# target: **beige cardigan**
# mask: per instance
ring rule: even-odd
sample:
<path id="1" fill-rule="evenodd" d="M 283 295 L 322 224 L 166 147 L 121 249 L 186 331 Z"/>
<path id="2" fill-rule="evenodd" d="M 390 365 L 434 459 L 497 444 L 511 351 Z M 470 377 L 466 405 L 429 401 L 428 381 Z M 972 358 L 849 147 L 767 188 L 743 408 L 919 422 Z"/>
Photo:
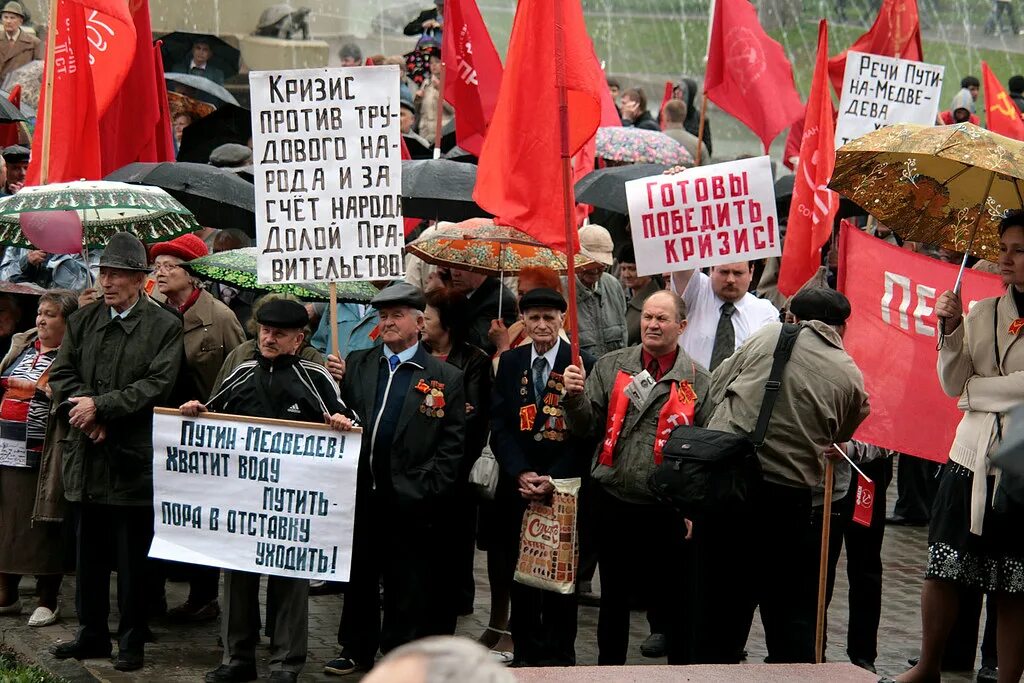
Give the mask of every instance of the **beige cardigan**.
<path id="1" fill-rule="evenodd" d="M 1011 335 L 1009 331 L 1018 314 L 1012 293 L 1008 290 L 1004 295 L 983 300 L 974 304 L 964 321 L 952 334 L 946 336 L 944 345 L 939 354 L 937 366 L 940 383 L 946 394 L 959 399 L 957 407 L 966 412 L 957 428 L 949 459 L 973 471 L 970 533 L 981 535 L 985 512 L 986 476 L 996 472 L 989 459 L 997 444 L 997 417 L 1024 401 L 1024 344 L 1018 344 L 1019 335 Z M 995 357 L 993 314 L 999 315 L 994 329 L 998 337 L 999 359 Z M 1004 433 L 1009 427 L 1008 418 L 1002 416 L 1002 429 Z"/>

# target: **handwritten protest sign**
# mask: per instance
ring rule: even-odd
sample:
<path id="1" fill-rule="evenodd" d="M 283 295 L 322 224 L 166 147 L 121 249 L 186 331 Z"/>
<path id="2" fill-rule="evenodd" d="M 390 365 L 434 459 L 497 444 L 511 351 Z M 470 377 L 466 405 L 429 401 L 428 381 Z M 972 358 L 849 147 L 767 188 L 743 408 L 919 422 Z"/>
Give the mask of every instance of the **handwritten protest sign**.
<path id="1" fill-rule="evenodd" d="M 16 424 L 12 425 L 5 425 L 0 430 L 0 466 L 21 467 L 28 467 L 27 453 L 24 424 Z M 6 432 L 16 432 L 12 435 Z"/>
<path id="2" fill-rule="evenodd" d="M 695 269 L 707 266 L 779 255 L 781 251 L 770 160 L 767 156 L 687 169 L 680 174 L 652 176 L 625 183 L 638 274 L 645 275 Z"/>
<path id="3" fill-rule="evenodd" d="M 149 555 L 153 557 L 279 576 L 346 581 L 349 577 L 354 519 L 356 477 L 362 433 L 332 431 L 326 425 L 211 414 L 196 419 L 183 417 L 178 411 L 157 408 L 154 412 L 153 461 L 155 535 Z"/>
<path id="4" fill-rule="evenodd" d="M 399 75 L 397 66 L 366 67 L 250 72 L 259 282 L 266 284 L 401 278 L 404 273 L 403 259 L 404 235 L 401 212 L 401 171 L 399 114 Z"/>
<path id="5" fill-rule="evenodd" d="M 937 116 L 944 72 L 944 66 L 851 51 L 847 58 L 835 136 L 836 148 L 864 134 L 895 123 L 910 123 L 934 125 Z"/>

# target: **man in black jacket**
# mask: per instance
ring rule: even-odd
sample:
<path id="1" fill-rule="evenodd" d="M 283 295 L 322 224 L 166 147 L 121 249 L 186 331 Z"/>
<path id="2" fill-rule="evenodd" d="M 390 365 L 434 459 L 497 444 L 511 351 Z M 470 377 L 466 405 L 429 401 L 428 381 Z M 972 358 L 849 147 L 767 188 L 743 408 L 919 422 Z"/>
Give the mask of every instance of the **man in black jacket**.
<path id="1" fill-rule="evenodd" d="M 354 415 L 342 403 L 334 380 L 323 366 L 295 356 L 304 341 L 304 330 L 309 321 L 305 307 L 295 301 L 277 298 L 258 309 L 258 353 L 254 359 L 241 363 L 214 388 L 214 395 L 204 404 L 193 399 L 180 407 L 183 415 L 193 416 L 211 410 L 238 415 L 310 422 L 325 422 L 340 431 L 351 429 Z M 224 571 L 224 604 L 221 633 L 224 649 L 222 665 L 206 674 L 206 683 L 237 683 L 256 679 L 255 648 L 259 641 L 260 616 L 258 606 L 260 575 L 252 572 Z M 268 621 L 272 622 L 270 657 L 271 681 L 294 683 L 307 658 L 309 580 L 271 575 L 268 579 L 267 604 Z"/>
<path id="2" fill-rule="evenodd" d="M 542 288 L 529 291 L 520 301 L 526 331 L 533 343 L 503 352 L 499 362 L 493 391 L 491 416 L 492 450 L 502 469 L 494 506 L 500 529 L 496 542 L 507 545 L 505 573 L 514 573 L 523 514 L 529 501 L 548 497 L 553 490 L 551 479 L 587 476 L 593 444 L 569 433 L 561 401 L 566 392 L 561 374 L 572 362 L 570 346 L 558 337 L 567 303 L 557 291 Z M 527 666 L 575 666 L 574 646 L 577 628 L 575 594 L 562 595 L 513 582 L 511 593 L 512 608 L 510 628 L 515 645 L 515 664 Z M 592 369 L 594 359 L 584 352 L 582 362 L 588 371 Z"/>
<path id="3" fill-rule="evenodd" d="M 429 633 L 433 624 L 430 613 L 433 574 L 446 571 L 439 551 L 446 546 L 436 541 L 443 521 L 437 512 L 454 492 L 464 450 L 466 413 L 462 371 L 431 356 L 418 340 L 423 326 L 424 294 L 416 287 L 402 281 L 381 291 L 370 303 L 379 311 L 382 346 L 350 353 L 340 391 L 347 405 L 358 414 L 365 427 L 358 477 L 352 566 L 339 629 L 340 657 L 325 664 L 325 673 L 343 675 L 371 667 L 379 649 L 385 652 Z M 385 594 L 382 626 L 378 587 L 382 578 Z"/>
<path id="4" fill-rule="evenodd" d="M 492 321 L 501 318 L 507 327 L 511 326 L 518 318 L 515 295 L 499 279 L 474 272 L 452 268 L 450 272 L 452 281 L 451 287 L 467 296 L 469 303 L 469 309 L 466 315 L 470 325 L 467 341 L 491 356 L 496 352 L 496 348 L 489 338 L 488 333 Z"/>

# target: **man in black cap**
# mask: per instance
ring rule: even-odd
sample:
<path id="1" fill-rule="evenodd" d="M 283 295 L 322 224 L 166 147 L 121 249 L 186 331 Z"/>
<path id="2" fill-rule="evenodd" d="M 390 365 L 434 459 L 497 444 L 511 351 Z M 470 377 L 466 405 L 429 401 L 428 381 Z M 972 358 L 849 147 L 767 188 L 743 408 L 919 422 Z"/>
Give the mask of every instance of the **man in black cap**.
<path id="1" fill-rule="evenodd" d="M 30 158 L 30 149 L 21 145 L 12 145 L 3 149 L 2 154 L 7 170 L 6 182 L 0 192 L 0 196 L 15 195 L 24 185 Z"/>
<path id="2" fill-rule="evenodd" d="M 717 571 L 709 574 L 705 595 L 730 596 L 729 603 L 704 606 L 714 612 L 715 624 L 721 628 L 714 646 L 739 657 L 754 608 L 759 605 L 770 663 L 814 663 L 817 586 L 822 517 L 822 495 L 826 458 L 841 458 L 832 445 L 849 441 L 870 410 L 861 373 L 843 347 L 842 340 L 851 308 L 844 294 L 828 289 L 805 289 L 790 300 L 790 312 L 801 328 L 782 378 L 780 391 L 759 455 L 764 481 L 749 503 L 745 526 L 728 543 L 737 556 L 715 564 Z M 773 322 L 761 328 L 713 372 L 710 400 L 715 407 L 707 428 L 748 436 L 754 431 L 783 324 Z M 733 599 L 749 588 L 749 594 L 737 601 Z M 835 487 L 839 498 L 846 488 Z M 744 533 L 750 542 L 739 540 Z"/>
<path id="3" fill-rule="evenodd" d="M 68 318 L 66 336 L 49 374 L 54 404 L 64 407 L 50 424 L 67 430 L 69 437 L 63 440 L 63 481 L 66 498 L 77 507 L 77 567 L 76 600 L 79 627 L 75 640 L 56 645 L 51 651 L 58 658 L 108 657 L 112 649 L 108 629 L 110 571 L 118 571 L 119 650 L 114 667 L 125 672 L 142 667 L 144 644 L 147 633 L 146 562 L 153 531 L 152 438 L 152 409 L 168 400 L 184 357 L 181 319 L 145 295 L 143 287 L 149 269 L 145 247 L 136 237 L 122 232 L 112 236 L 99 262 L 102 299 L 78 310 Z"/>
<path id="4" fill-rule="evenodd" d="M 501 557 L 506 561 L 501 569 L 510 579 L 514 572 L 524 511 L 531 500 L 542 499 L 552 492 L 551 478 L 585 477 L 588 473 L 593 442 L 574 436 L 569 430 L 562 400 L 565 395 L 563 372 L 572 362 L 570 345 L 559 338 L 567 303 L 561 294 L 551 289 L 532 289 L 519 300 L 526 332 L 532 342 L 501 354 L 492 395 L 491 422 L 491 445 L 501 471 L 494 507 L 498 531 L 494 542 L 502 545 Z M 572 666 L 576 663 L 574 646 L 577 627 L 576 595 L 563 595 L 513 583 L 511 591 L 512 609 L 510 627 L 515 646 L 515 663 L 526 666 Z M 581 360 L 588 372 L 593 368 L 594 358 L 585 352 Z"/>
<path id="5" fill-rule="evenodd" d="M 342 402 L 335 382 L 324 367 L 296 356 L 302 345 L 309 320 L 305 307 L 296 301 L 277 299 L 264 304 L 255 314 L 259 325 L 257 358 L 239 364 L 213 389 L 213 395 L 205 404 L 194 400 L 181 406 L 182 414 L 192 416 L 211 410 L 237 415 L 311 422 L 325 422 L 340 431 L 351 429 L 355 415 Z M 259 643 L 260 616 L 258 605 L 260 574 L 225 570 L 221 633 L 224 649 L 222 665 L 206 674 L 207 683 L 233 683 L 257 679 L 255 646 Z M 306 661 L 308 628 L 308 580 L 275 576 L 269 576 L 267 614 L 271 623 L 270 667 L 272 681 L 294 682 Z"/>
<path id="6" fill-rule="evenodd" d="M 379 648 L 384 652 L 431 633 L 431 574 L 447 571 L 439 551 L 446 546 L 433 540 L 445 532 L 438 510 L 453 492 L 464 452 L 465 400 L 462 371 L 433 357 L 419 342 L 425 304 L 424 294 L 414 286 L 401 281 L 383 290 L 370 302 L 378 311 L 381 346 L 349 353 L 340 392 L 347 405 L 360 415 L 367 430 L 362 441 L 351 573 L 339 628 L 340 657 L 327 663 L 325 673 L 343 675 L 372 666 Z M 385 594 L 383 626 L 378 588 L 382 578 Z"/>

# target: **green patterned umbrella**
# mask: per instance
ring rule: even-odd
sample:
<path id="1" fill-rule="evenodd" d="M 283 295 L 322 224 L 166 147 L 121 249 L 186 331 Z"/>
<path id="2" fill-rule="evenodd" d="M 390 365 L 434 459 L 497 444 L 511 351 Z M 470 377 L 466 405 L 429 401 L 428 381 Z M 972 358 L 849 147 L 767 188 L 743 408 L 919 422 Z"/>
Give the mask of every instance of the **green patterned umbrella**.
<path id="1" fill-rule="evenodd" d="M 22 231 L 21 222 L 22 214 L 75 211 L 81 220 L 83 228 L 83 247 L 103 248 L 114 233 L 129 232 L 148 244 L 170 240 L 180 235 L 201 229 L 193 215 L 181 204 L 160 188 L 105 181 L 77 181 L 22 188 L 17 194 L 0 199 L 0 245 L 32 248 L 32 244 Z"/>
<path id="2" fill-rule="evenodd" d="M 257 247 L 248 247 L 213 254 L 190 261 L 183 266 L 197 276 L 212 281 L 244 289 L 291 294 L 301 299 L 320 301 L 330 301 L 328 283 L 285 284 L 277 285 L 259 284 L 257 278 Z M 346 303 L 367 303 L 379 292 L 369 281 L 348 281 L 337 283 L 338 302 Z"/>

